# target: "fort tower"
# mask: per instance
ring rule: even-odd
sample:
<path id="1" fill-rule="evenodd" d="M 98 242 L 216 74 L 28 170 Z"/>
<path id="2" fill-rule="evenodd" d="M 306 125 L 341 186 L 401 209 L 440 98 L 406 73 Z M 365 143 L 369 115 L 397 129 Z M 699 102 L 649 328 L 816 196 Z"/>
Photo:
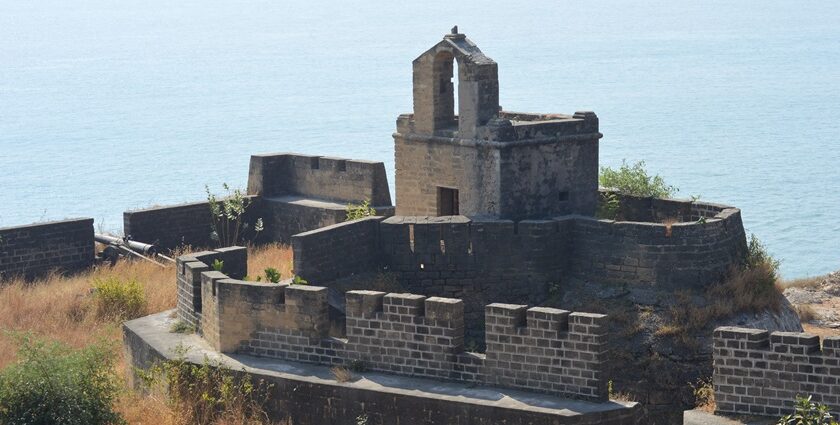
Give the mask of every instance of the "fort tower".
<path id="1" fill-rule="evenodd" d="M 577 112 L 573 115 L 520 113 L 503 111 L 499 105 L 498 65 L 465 36 L 454 31 L 413 61 L 413 113 L 398 117 L 395 138 L 397 215 L 438 216 L 454 215 L 512 219 L 544 218 L 568 214 L 592 215 L 596 209 L 598 164 L 598 118 L 593 112 Z M 455 66 L 457 70 L 457 116 L 455 109 Z"/>

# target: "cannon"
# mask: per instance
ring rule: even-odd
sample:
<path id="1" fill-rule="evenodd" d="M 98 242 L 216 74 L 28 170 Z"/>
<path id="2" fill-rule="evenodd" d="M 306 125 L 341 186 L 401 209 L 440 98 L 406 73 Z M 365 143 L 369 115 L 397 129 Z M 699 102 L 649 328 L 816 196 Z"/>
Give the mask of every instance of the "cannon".
<path id="1" fill-rule="evenodd" d="M 170 262 L 174 262 L 174 260 L 160 253 L 157 246 L 137 241 L 131 240 L 130 237 L 121 238 L 109 235 L 99 234 L 94 234 L 94 240 L 106 246 L 99 254 L 100 259 L 104 261 L 109 261 L 112 265 L 116 263 L 120 256 L 124 256 L 129 255 L 138 257 L 162 266 L 162 264 L 154 260 L 154 258 L 160 258 Z"/>

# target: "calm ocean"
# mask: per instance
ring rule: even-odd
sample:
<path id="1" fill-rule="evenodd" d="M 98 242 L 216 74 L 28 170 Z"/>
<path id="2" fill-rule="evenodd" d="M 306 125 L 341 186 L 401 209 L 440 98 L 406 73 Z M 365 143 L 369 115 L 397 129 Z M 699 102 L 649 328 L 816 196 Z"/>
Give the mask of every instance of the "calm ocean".
<path id="1" fill-rule="evenodd" d="M 393 185 L 392 133 L 397 115 L 411 111 L 411 61 L 456 25 L 500 64 L 501 102 L 506 110 L 541 112 L 597 111 L 602 123 L 601 163 L 609 166 L 639 159 L 682 190 L 680 194 L 742 207 L 745 226 L 758 235 L 782 261 L 785 278 L 817 275 L 840 267 L 840 1 L 677 1 L 521 2 L 499 1 L 343 2 L 148 0 L 0 1 L 0 227 L 75 216 L 93 216 L 102 229 L 121 229 L 121 211 L 133 208 L 203 199 L 205 183 L 217 189 L 224 181 L 244 188 L 250 153 L 292 151 L 385 161 Z"/>

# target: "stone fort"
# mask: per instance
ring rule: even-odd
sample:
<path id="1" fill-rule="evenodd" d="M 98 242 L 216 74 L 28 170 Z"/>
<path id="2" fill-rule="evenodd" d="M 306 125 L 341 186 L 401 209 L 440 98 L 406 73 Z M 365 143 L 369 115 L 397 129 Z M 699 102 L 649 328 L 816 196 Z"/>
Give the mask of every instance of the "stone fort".
<path id="1" fill-rule="evenodd" d="M 714 284 L 746 255 L 746 239 L 739 208 L 706 202 L 620 196 L 620 211 L 614 220 L 595 216 L 605 188 L 598 187 L 599 120 L 595 113 L 543 114 L 503 111 L 499 103 L 498 65 L 457 29 L 413 61 L 413 113 L 398 116 L 394 135 L 397 205 L 392 205 L 383 163 L 288 153 L 252 155 L 246 190 L 252 202 L 247 215 L 264 219 L 265 229 L 256 242 L 290 242 L 294 252 L 294 273 L 309 284 L 246 281 L 247 250 L 232 246 L 177 257 L 178 309 L 125 323 L 125 341 L 131 362 L 139 368 L 175 355 L 176 346 L 190 346 L 189 360 L 199 362 L 205 356 L 223 359 L 229 367 L 273 382 L 276 412 L 290 413 L 302 424 L 352 424 L 357 414 L 367 414 L 374 423 L 475 424 L 646 424 L 639 403 L 609 400 L 608 349 L 610 316 L 541 306 L 551 292 L 572 282 L 624 286 L 667 293 Z M 70 221 L 51 227 L 0 229 L 8 255 L 0 256 L 0 272 L 38 273 L 46 265 L 32 260 L 48 250 L 77 268 L 90 263 L 86 249 L 91 220 Z M 125 234 L 166 248 L 179 245 L 212 246 L 206 202 L 125 212 Z M 379 216 L 344 221 L 347 203 L 371 202 Z M 328 374 L 331 366 L 357 367 L 366 371 L 358 382 L 337 382 Z M 383 274 L 393 276 L 401 291 L 371 291 L 371 283 Z M 168 331 L 176 319 L 197 331 L 189 336 Z M 721 345 L 746 333 L 719 333 Z M 221 272 L 210 267 L 216 259 L 225 261 Z M 731 412 L 734 398 L 726 396 L 723 406 Z"/>

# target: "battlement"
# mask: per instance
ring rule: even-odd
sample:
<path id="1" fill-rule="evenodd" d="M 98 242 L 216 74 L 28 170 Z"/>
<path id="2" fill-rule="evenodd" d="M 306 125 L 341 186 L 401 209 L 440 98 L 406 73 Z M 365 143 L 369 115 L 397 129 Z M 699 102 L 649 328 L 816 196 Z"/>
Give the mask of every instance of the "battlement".
<path id="1" fill-rule="evenodd" d="M 793 408 L 793 403 L 797 395 L 812 395 L 815 402 L 827 404 L 835 415 L 840 413 L 840 383 L 837 378 L 840 368 L 840 337 L 826 337 L 821 340 L 818 336 L 805 333 L 783 332 L 768 332 L 764 330 L 733 327 L 718 327 L 714 333 L 714 374 L 715 396 L 718 412 L 772 416 L 778 417 Z"/>
<path id="2" fill-rule="evenodd" d="M 224 259 L 224 271 L 231 260 L 231 273 L 242 274 L 244 248 L 233 248 L 178 257 L 179 300 L 178 312 L 179 318 L 193 318 L 198 331 L 215 350 L 225 353 L 239 353 L 326 365 L 362 363 L 367 369 L 405 375 L 495 385 L 599 401 L 607 398 L 606 383 L 602 375 L 606 352 L 606 317 L 602 315 L 570 312 L 556 309 L 521 305 L 491 304 L 485 307 L 485 320 L 487 324 L 487 351 L 482 354 L 465 352 L 465 304 L 461 299 L 359 290 L 346 292 L 346 340 L 329 337 L 328 288 L 294 284 L 289 280 L 277 284 L 239 280 L 210 268 L 213 260 Z M 195 284 L 199 287 L 198 300 L 195 296 Z"/>

